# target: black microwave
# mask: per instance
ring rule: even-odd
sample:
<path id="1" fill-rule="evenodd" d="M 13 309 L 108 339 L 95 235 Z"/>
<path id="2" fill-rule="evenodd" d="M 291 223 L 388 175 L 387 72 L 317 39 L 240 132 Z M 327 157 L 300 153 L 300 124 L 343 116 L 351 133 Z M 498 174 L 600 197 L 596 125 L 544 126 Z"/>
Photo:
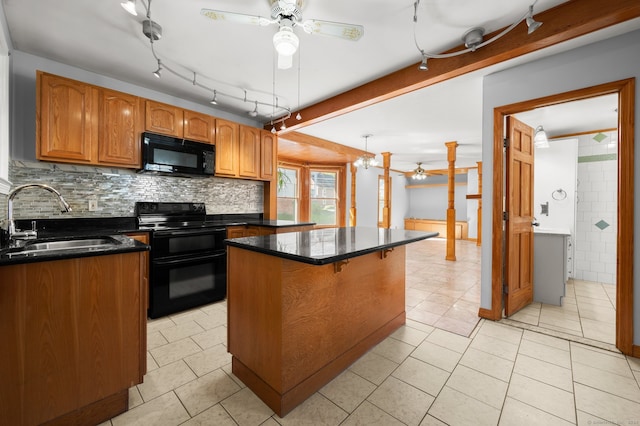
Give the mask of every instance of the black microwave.
<path id="1" fill-rule="evenodd" d="M 196 175 L 207 176 L 213 176 L 215 169 L 215 146 L 210 144 L 146 132 L 142 136 L 142 169 L 138 172 L 165 174 L 179 176 L 192 176 Z"/>

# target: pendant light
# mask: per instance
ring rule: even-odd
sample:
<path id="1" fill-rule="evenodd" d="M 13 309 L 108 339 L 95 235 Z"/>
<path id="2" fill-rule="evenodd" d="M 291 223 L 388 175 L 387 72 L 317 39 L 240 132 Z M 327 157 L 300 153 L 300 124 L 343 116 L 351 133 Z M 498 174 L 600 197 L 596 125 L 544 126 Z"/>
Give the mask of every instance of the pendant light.
<path id="1" fill-rule="evenodd" d="M 372 136 L 371 134 L 366 134 L 362 136 L 365 140 L 365 153 L 357 159 L 353 164 L 357 167 L 362 167 L 367 170 L 369 167 L 373 167 L 379 165 L 375 157 L 375 154 L 369 154 L 367 147 L 368 138 Z"/>

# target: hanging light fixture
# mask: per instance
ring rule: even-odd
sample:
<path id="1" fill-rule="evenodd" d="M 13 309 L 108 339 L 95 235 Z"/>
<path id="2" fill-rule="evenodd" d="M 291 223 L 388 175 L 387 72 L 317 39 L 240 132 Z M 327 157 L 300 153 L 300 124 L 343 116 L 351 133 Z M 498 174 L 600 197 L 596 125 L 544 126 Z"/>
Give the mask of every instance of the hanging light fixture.
<path id="1" fill-rule="evenodd" d="M 217 92 L 215 89 L 213 92 L 213 96 L 210 102 L 210 104 L 215 105 L 217 105 Z"/>
<path id="2" fill-rule="evenodd" d="M 292 58 L 299 46 L 299 41 L 298 37 L 293 30 L 293 23 L 289 20 L 285 19 L 280 22 L 280 30 L 273 35 L 273 43 L 275 48 L 278 53 L 278 69 L 287 69 L 292 67 Z"/>
<path id="3" fill-rule="evenodd" d="M 365 140 L 365 153 L 357 159 L 353 164 L 357 167 L 362 167 L 367 170 L 369 167 L 373 167 L 379 165 L 375 157 L 375 154 L 369 154 L 368 151 L 368 145 L 367 147 L 368 138 L 372 136 L 371 134 L 367 134 L 362 136 Z"/>
<path id="4" fill-rule="evenodd" d="M 417 162 L 418 167 L 414 170 L 414 174 L 412 176 L 413 179 L 418 180 L 423 180 L 427 178 L 427 176 L 426 172 L 421 166 L 422 162 Z"/>
<path id="5" fill-rule="evenodd" d="M 549 146 L 548 138 L 546 133 L 542 126 L 538 126 L 535 130 L 534 137 L 534 144 L 536 148 L 548 148 Z"/>
<path id="6" fill-rule="evenodd" d="M 162 64 L 160 59 L 157 60 L 158 66 L 157 70 L 154 71 L 153 74 L 156 78 L 161 78 Z"/>
<path id="7" fill-rule="evenodd" d="M 121 2 L 121 6 L 129 13 L 134 16 L 137 16 L 136 5 L 135 0 L 126 0 L 128 1 Z"/>
<path id="8" fill-rule="evenodd" d="M 461 55 L 467 53 L 472 52 L 497 40 L 505 35 L 515 28 L 520 23 L 524 20 L 528 28 L 528 34 L 531 34 L 540 27 L 543 23 L 534 20 L 533 15 L 533 5 L 535 4 L 530 5 L 526 13 L 512 24 L 501 32 L 488 40 L 484 40 L 485 29 L 481 27 L 475 27 L 465 32 L 462 37 L 465 47 L 465 49 L 447 53 L 442 53 L 438 54 L 425 52 L 419 45 L 417 38 L 416 31 L 418 20 L 418 8 L 421 0 L 416 0 L 414 4 L 413 27 L 414 42 L 422 57 L 422 61 L 419 66 L 419 70 L 424 71 L 428 71 L 427 62 L 427 58 L 440 59 L 448 58 Z"/>
<path id="9" fill-rule="evenodd" d="M 256 117 L 258 114 L 258 104 L 256 100 L 255 102 L 255 106 L 253 110 L 248 113 L 250 117 Z"/>

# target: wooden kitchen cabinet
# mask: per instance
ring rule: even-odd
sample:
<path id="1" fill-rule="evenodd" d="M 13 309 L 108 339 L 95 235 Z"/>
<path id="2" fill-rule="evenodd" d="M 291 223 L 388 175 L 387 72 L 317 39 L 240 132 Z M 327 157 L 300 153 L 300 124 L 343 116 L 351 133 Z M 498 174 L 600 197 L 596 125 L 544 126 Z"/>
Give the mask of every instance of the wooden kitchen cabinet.
<path id="1" fill-rule="evenodd" d="M 146 344 L 146 306 L 143 300 L 144 291 L 142 266 L 143 252 L 118 254 L 0 266 L 0 333 L 3 337 L 3 349 L 0 353 L 0 408 L 3 424 L 38 425 L 51 421 L 62 424 L 98 424 L 126 410 L 128 405 L 128 388 L 141 382 L 145 372 Z"/>
<path id="2" fill-rule="evenodd" d="M 239 124 L 231 121 L 220 119 L 216 119 L 216 139 L 215 143 L 216 147 L 216 155 L 215 153 L 216 167 L 215 174 L 232 177 L 237 177 L 239 174 L 239 165 L 238 161 L 239 155 Z"/>
<path id="3" fill-rule="evenodd" d="M 188 110 L 183 110 L 184 122 L 184 139 L 199 141 L 212 144 L 215 144 L 215 117 Z"/>
<path id="4" fill-rule="evenodd" d="M 143 112 L 143 101 L 138 97 L 107 89 L 101 89 L 99 93 L 99 122 L 98 145 L 98 164 L 138 168 L 141 167 L 141 140 Z"/>
<path id="5" fill-rule="evenodd" d="M 145 130 L 151 132 L 197 141 L 208 143 L 214 143 L 215 139 L 215 118 L 212 116 L 153 101 L 147 99 L 145 111 Z"/>
<path id="6" fill-rule="evenodd" d="M 145 130 L 151 132 L 178 137 L 183 137 L 183 109 L 170 105 L 148 100 L 145 101 Z"/>
<path id="7" fill-rule="evenodd" d="M 230 239 L 236 238 L 240 238 L 245 236 L 245 227 L 244 225 L 240 225 L 238 226 L 229 226 L 225 229 L 227 229 L 227 238 Z"/>
<path id="8" fill-rule="evenodd" d="M 260 172 L 259 179 L 268 181 L 276 178 L 277 171 L 277 136 L 266 130 L 261 130 L 261 139 Z"/>
<path id="9" fill-rule="evenodd" d="M 70 163 L 136 168 L 140 168 L 140 134 L 142 130 L 141 121 L 143 117 L 142 100 L 138 97 L 38 71 L 36 76 L 38 90 L 36 105 L 36 158 L 40 160 Z"/>
<path id="10" fill-rule="evenodd" d="M 88 84 L 48 74 L 38 71 L 36 77 L 37 86 L 36 111 L 36 159 L 43 160 L 91 164 L 97 161 L 98 121 L 98 89 Z"/>
<path id="11" fill-rule="evenodd" d="M 253 127 L 241 125 L 239 132 L 239 176 L 244 177 L 258 179 L 261 167 L 260 163 L 261 147 L 261 130 Z"/>

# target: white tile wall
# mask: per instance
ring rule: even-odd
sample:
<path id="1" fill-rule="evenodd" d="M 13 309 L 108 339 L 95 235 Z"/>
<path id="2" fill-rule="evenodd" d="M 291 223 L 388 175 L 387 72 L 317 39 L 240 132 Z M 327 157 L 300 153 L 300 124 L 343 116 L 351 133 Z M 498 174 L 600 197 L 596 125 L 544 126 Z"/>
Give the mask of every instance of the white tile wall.
<path id="1" fill-rule="evenodd" d="M 606 138 L 599 142 L 594 139 L 595 134 L 583 135 L 579 137 L 578 189 L 578 195 L 576 221 L 576 233 L 574 251 L 575 264 L 574 273 L 574 278 L 583 280 L 614 284 L 616 280 L 617 195 L 617 132 L 605 132 Z M 602 230 L 595 225 L 602 220 L 608 223 L 609 227 Z M 616 158 L 610 158 L 610 154 L 615 154 Z"/>

